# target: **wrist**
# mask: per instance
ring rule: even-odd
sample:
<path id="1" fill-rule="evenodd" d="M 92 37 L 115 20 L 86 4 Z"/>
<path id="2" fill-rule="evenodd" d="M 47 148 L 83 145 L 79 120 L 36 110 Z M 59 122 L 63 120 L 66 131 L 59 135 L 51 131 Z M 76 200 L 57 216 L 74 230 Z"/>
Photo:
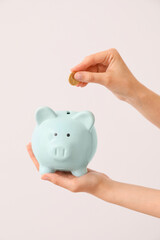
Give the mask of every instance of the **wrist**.
<path id="1" fill-rule="evenodd" d="M 109 179 L 108 181 L 104 181 L 104 182 L 100 184 L 99 188 L 97 190 L 93 195 L 101 199 L 110 203 L 121 205 L 126 197 L 126 194 L 123 187 L 128 185 L 117 181 L 116 181 Z"/>
<path id="2" fill-rule="evenodd" d="M 131 88 L 130 93 L 126 99 L 126 102 L 135 107 L 139 107 L 143 105 L 147 100 L 149 92 L 149 88 L 148 90 L 145 86 L 135 79 L 134 78 L 134 82 L 131 86 Z"/>
<path id="3" fill-rule="evenodd" d="M 114 181 L 106 176 L 103 177 L 103 178 L 95 188 L 93 192 L 91 194 L 99 198 L 108 202 L 112 202 L 113 200 L 113 194 L 114 196 L 113 192 L 115 187 L 114 184 L 115 186 L 115 181 Z"/>

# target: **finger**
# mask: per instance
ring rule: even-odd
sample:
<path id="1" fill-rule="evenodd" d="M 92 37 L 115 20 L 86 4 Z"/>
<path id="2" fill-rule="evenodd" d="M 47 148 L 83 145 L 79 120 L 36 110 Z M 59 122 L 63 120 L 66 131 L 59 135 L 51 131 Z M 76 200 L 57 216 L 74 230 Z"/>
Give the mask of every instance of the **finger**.
<path id="1" fill-rule="evenodd" d="M 80 71 L 85 70 L 89 67 L 93 65 L 93 66 L 100 63 L 105 63 L 105 61 L 108 57 L 109 59 L 109 51 L 107 50 L 108 51 L 104 51 L 90 55 L 84 58 L 84 59 L 81 63 L 77 65 L 72 68 L 71 67 L 71 71 Z"/>
<path id="2" fill-rule="evenodd" d="M 72 175 L 72 174 L 59 173 L 55 172 L 57 173 L 50 173 L 42 175 L 41 178 L 43 180 L 47 180 L 59 186 L 67 189 L 71 191 L 75 188 L 76 183 L 75 178 L 77 178 Z"/>
<path id="3" fill-rule="evenodd" d="M 76 72 L 74 76 L 74 78 L 78 81 L 88 83 L 92 82 L 101 84 L 105 84 L 105 83 L 107 79 L 107 74 L 105 73 L 98 73 L 83 71 L 79 71 L 81 72 Z"/>
<path id="4" fill-rule="evenodd" d="M 88 67 L 85 71 L 94 72 L 106 72 L 107 67 L 102 64 L 96 64 L 98 65 Z"/>
<path id="5" fill-rule="evenodd" d="M 80 82 L 79 85 L 81 88 L 83 86 L 83 82 Z"/>
<path id="6" fill-rule="evenodd" d="M 81 83 L 80 81 L 78 84 L 75 85 L 78 87 L 80 87 Z"/>
<path id="7" fill-rule="evenodd" d="M 75 86 L 80 87 L 84 87 L 89 83 L 80 82 Z"/>
<path id="8" fill-rule="evenodd" d="M 85 87 L 88 83 L 82 83 L 81 87 Z"/>
<path id="9" fill-rule="evenodd" d="M 39 164 L 35 156 L 34 155 L 33 151 L 32 150 L 32 146 L 30 142 L 27 146 L 27 150 L 30 156 L 30 157 L 32 160 L 37 169 L 38 171 L 39 169 Z"/>
<path id="10" fill-rule="evenodd" d="M 87 171 L 90 172 L 97 172 L 95 170 L 88 168 L 87 167 Z"/>

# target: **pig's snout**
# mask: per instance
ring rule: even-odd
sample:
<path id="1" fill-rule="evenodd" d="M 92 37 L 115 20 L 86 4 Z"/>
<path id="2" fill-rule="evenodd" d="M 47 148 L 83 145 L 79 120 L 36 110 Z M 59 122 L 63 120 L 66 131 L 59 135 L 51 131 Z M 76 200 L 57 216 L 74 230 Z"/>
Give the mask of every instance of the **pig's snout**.
<path id="1" fill-rule="evenodd" d="M 69 150 L 66 148 L 62 146 L 57 146 L 53 148 L 52 153 L 53 158 L 59 160 L 64 160 L 68 157 L 69 153 Z"/>

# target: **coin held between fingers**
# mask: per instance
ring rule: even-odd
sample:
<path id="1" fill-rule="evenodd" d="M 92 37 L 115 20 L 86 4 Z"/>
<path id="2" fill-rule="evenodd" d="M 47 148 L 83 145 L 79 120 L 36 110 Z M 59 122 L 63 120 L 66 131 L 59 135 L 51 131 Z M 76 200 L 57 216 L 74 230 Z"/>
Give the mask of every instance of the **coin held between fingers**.
<path id="1" fill-rule="evenodd" d="M 74 78 L 74 74 L 77 72 L 72 72 L 69 76 L 69 83 L 74 86 L 78 84 L 80 82 L 78 81 L 75 79 Z"/>

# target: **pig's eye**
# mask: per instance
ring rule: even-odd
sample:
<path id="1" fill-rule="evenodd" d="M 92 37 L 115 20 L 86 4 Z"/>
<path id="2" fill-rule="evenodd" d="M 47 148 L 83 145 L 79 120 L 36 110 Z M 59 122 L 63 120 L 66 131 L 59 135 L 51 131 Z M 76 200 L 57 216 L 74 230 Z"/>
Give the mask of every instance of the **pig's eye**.
<path id="1" fill-rule="evenodd" d="M 70 114 L 69 110 L 68 112 L 67 110 L 67 114 Z"/>
<path id="2" fill-rule="evenodd" d="M 54 136 L 57 136 L 57 133 L 54 133 Z"/>
<path id="3" fill-rule="evenodd" d="M 67 133 L 67 137 L 70 137 L 70 135 L 71 134 Z"/>

